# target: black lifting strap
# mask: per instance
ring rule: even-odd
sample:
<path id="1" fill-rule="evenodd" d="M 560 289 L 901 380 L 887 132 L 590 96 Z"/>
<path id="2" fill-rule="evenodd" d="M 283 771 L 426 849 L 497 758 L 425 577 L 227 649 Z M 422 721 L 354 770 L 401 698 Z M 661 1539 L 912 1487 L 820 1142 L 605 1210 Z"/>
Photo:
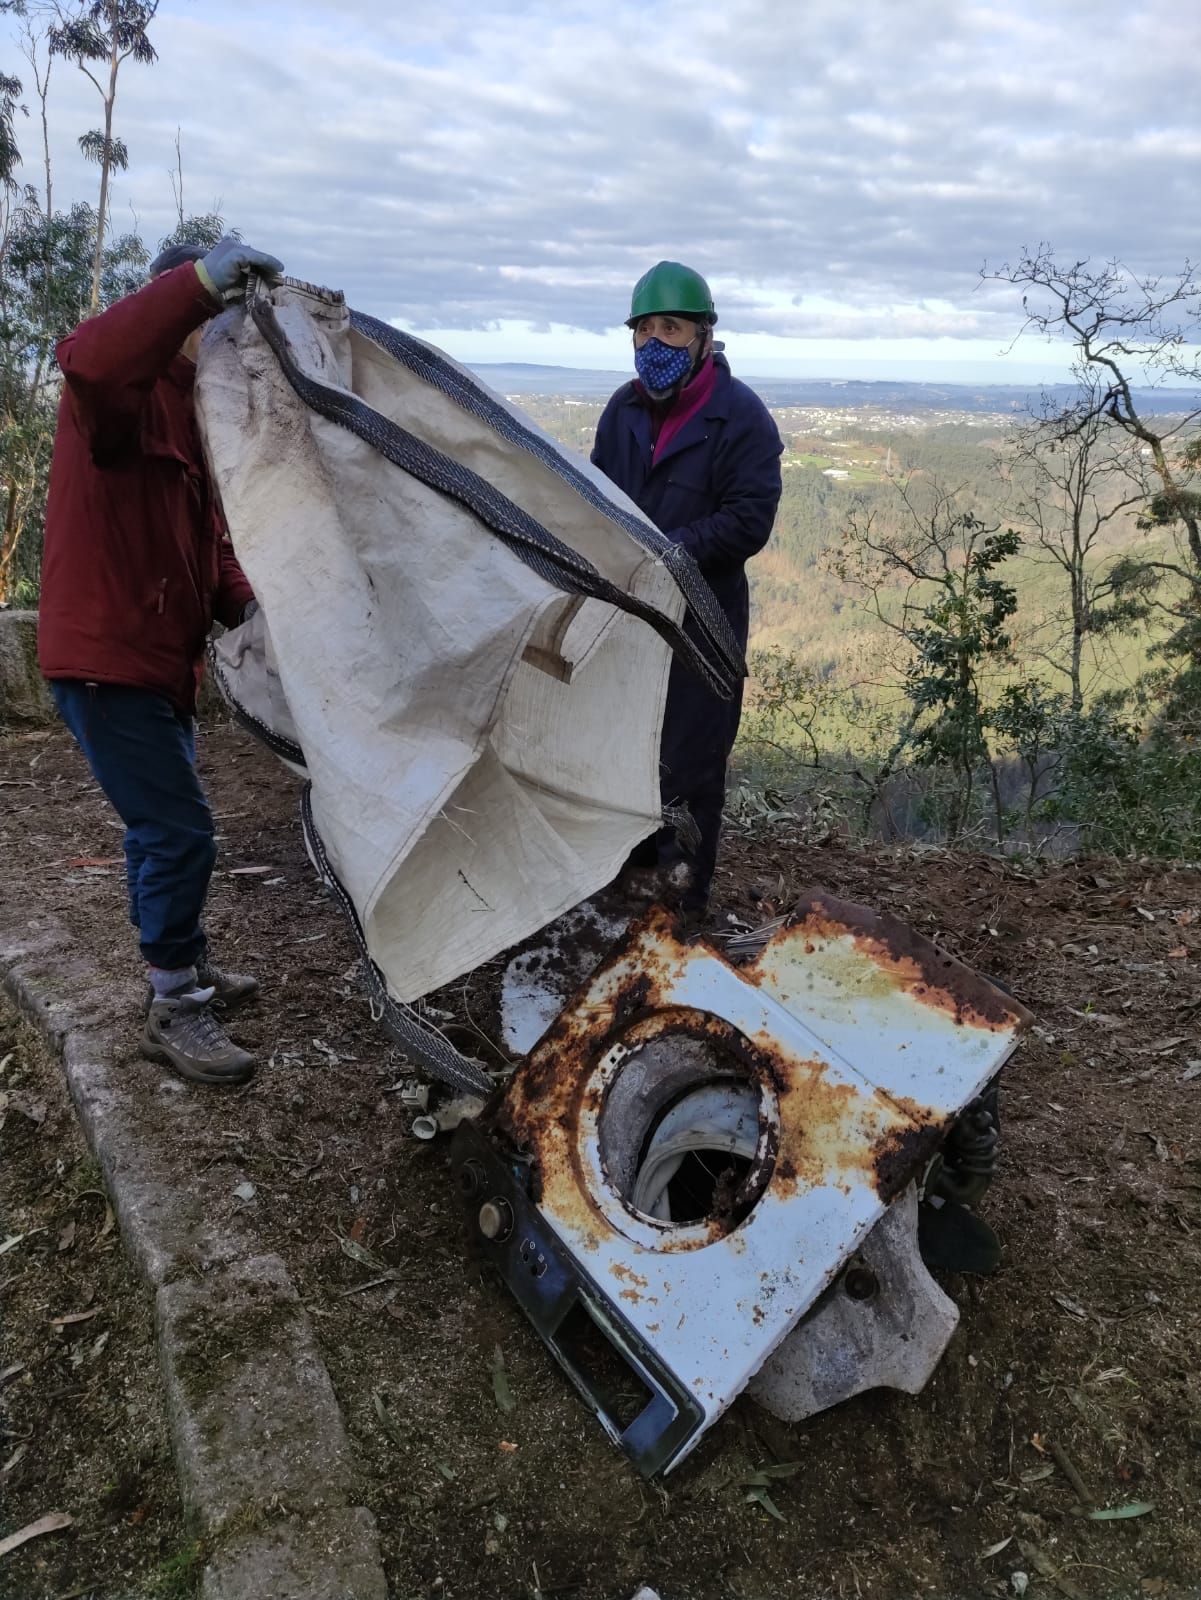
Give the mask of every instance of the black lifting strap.
<path id="1" fill-rule="evenodd" d="M 429 352 L 382 324 L 352 312 L 351 324 L 397 360 L 417 371 L 434 382 L 458 403 L 551 466 L 590 500 L 661 560 L 685 595 L 697 639 L 656 609 L 607 580 L 588 559 L 572 549 L 482 477 L 388 419 L 354 395 L 309 377 L 298 368 L 268 297 L 256 293 L 247 300 L 250 314 L 295 392 L 310 409 L 350 431 L 400 469 L 467 508 L 530 569 L 561 591 L 603 601 L 648 623 L 720 699 L 732 699 L 746 670 L 744 658 L 726 618 L 688 555 L 640 519 L 621 513 L 588 479 L 553 452 L 448 363 L 433 363 Z"/>
<path id="2" fill-rule="evenodd" d="M 383 973 L 371 958 L 358 914 L 347 892 L 333 870 L 313 820 L 311 802 L 311 784 L 306 784 L 301 798 L 301 817 L 306 847 L 322 880 L 343 910 L 359 952 L 364 983 L 374 1016 L 412 1062 L 459 1093 L 488 1098 L 494 1086 L 486 1074 L 457 1050 L 437 1029 L 426 1023 L 414 1009 L 391 998 Z"/>

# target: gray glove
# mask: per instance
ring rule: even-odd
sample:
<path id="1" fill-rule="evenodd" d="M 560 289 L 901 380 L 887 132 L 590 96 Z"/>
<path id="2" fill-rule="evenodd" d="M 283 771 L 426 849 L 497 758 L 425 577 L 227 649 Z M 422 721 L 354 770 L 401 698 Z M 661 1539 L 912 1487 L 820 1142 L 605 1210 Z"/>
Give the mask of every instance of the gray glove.
<path id="1" fill-rule="evenodd" d="M 244 623 L 250 620 L 259 610 L 259 603 L 255 598 L 247 602 L 242 611 L 240 621 Z"/>
<path id="2" fill-rule="evenodd" d="M 253 271 L 271 279 L 283 274 L 283 264 L 277 258 L 253 248 L 238 240 L 227 236 L 222 238 L 195 267 L 204 285 L 219 299 L 243 286 L 248 273 Z"/>

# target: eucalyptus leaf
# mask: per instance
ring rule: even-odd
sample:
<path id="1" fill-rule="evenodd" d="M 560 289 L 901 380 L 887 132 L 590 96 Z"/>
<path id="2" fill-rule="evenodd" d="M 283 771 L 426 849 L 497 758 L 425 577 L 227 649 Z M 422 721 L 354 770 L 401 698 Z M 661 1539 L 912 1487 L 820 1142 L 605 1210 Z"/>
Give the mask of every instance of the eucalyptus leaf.
<path id="1" fill-rule="evenodd" d="M 514 1411 L 516 1404 L 509 1384 L 501 1348 L 498 1344 L 494 1349 L 494 1355 L 491 1370 L 493 1392 L 498 1407 L 504 1416 L 508 1416 Z"/>
<path id="2" fill-rule="evenodd" d="M 747 1503 L 758 1504 L 773 1517 L 782 1523 L 787 1520 L 772 1499 L 766 1488 L 762 1486 L 754 1486 L 748 1490 L 745 1498 Z"/>
<path id="3" fill-rule="evenodd" d="M 1089 1520 L 1100 1521 L 1124 1520 L 1142 1516 L 1154 1511 L 1155 1505 L 1151 1502 L 1131 1502 L 1121 1506 L 1091 1510 L 1086 1514 Z"/>

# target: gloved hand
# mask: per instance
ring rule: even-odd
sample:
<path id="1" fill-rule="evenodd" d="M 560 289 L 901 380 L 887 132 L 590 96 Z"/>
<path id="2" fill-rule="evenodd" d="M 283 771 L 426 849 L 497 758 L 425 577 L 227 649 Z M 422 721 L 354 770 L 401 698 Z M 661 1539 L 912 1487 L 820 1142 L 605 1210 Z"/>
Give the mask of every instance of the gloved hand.
<path id="1" fill-rule="evenodd" d="M 252 270 L 270 278 L 283 274 L 283 264 L 277 258 L 255 249 L 236 239 L 226 236 L 221 239 L 196 266 L 197 273 L 205 287 L 218 299 L 243 286 L 246 275 Z"/>
<path id="2" fill-rule="evenodd" d="M 240 619 L 241 624 L 247 622 L 256 614 L 259 609 L 259 602 L 255 599 L 250 599 L 243 608 Z"/>

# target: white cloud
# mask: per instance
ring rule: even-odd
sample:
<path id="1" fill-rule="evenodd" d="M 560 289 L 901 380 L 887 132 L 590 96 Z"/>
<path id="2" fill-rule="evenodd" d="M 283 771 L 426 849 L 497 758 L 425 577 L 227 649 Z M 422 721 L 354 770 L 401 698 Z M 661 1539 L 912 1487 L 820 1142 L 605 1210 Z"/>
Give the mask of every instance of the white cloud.
<path id="1" fill-rule="evenodd" d="M 332 5 L 166 1 L 153 30 L 160 65 L 123 69 L 116 121 L 132 160 L 116 187 L 116 221 L 134 213 L 152 241 L 169 228 L 174 131 L 182 127 L 187 206 L 221 205 L 231 224 L 278 253 L 298 276 L 339 284 L 361 308 L 427 330 L 556 325 L 599 334 L 620 324 L 632 280 L 661 255 L 689 260 L 720 284 L 723 331 L 798 341 L 900 338 L 1005 342 L 1018 324 L 1013 297 L 977 292 L 978 270 L 1046 237 L 1067 256 L 1120 256 L 1142 271 L 1170 271 L 1195 247 L 1201 118 L 1192 80 L 1201 21 L 1157 0 L 991 4 L 960 1 L 815 0 L 801 8 L 763 0 L 494 0 L 410 0 L 401 11 L 353 0 Z M 98 97 L 77 72 L 59 63 L 52 97 L 60 194 L 90 195 L 96 179 L 72 150 L 75 135 L 98 122 Z M 21 124 L 30 156 L 35 125 Z"/>

